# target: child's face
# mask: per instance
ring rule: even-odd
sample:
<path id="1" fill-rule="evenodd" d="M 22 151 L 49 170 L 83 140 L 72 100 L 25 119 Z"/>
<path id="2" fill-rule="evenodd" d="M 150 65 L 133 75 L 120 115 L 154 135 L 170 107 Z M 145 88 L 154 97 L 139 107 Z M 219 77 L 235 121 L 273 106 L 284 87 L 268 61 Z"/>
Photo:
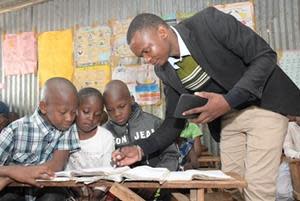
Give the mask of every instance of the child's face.
<path id="1" fill-rule="evenodd" d="M 112 96 L 109 96 L 105 97 L 105 106 L 108 114 L 111 120 L 119 125 L 123 125 L 126 124 L 130 116 L 132 111 L 131 107 L 132 103 L 131 97 L 121 97 L 113 98 Z"/>
<path id="2" fill-rule="evenodd" d="M 40 109 L 42 113 L 43 113 L 45 117 L 53 126 L 59 130 L 63 131 L 68 130 L 75 120 L 78 103 L 77 95 L 73 94 L 75 95 L 72 95 L 68 96 L 68 98 L 64 100 L 59 98 L 52 98 L 52 100 L 46 103 L 42 101 L 41 101 L 40 105 Z"/>
<path id="3" fill-rule="evenodd" d="M 80 130 L 84 132 L 89 132 L 94 130 L 99 124 L 102 116 L 103 110 L 103 104 L 99 98 L 95 96 L 89 96 L 84 98 L 81 102 L 78 110 L 78 114 L 76 118 L 76 123 Z"/>

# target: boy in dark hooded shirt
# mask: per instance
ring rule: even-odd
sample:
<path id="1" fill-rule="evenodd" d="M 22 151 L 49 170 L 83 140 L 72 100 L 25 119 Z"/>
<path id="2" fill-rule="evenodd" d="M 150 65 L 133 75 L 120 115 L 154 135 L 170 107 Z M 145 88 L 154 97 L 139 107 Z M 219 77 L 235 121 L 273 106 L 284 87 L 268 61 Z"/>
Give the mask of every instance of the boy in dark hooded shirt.
<path id="1" fill-rule="evenodd" d="M 135 102 L 130 95 L 129 89 L 125 83 L 119 80 L 113 80 L 107 84 L 104 91 L 104 96 L 105 106 L 110 119 L 104 126 L 106 128 L 114 135 L 115 139 L 115 143 L 116 149 L 126 145 L 133 145 L 138 140 L 148 138 L 161 124 L 162 120 L 159 118 L 153 115 L 143 111 L 139 105 Z M 158 151 L 150 155 L 144 156 L 143 160 L 139 162 L 134 164 L 134 166 L 143 165 L 148 165 L 152 167 L 162 167 L 167 168 L 171 171 L 176 171 L 178 167 L 179 152 L 174 142 L 167 149 Z"/>

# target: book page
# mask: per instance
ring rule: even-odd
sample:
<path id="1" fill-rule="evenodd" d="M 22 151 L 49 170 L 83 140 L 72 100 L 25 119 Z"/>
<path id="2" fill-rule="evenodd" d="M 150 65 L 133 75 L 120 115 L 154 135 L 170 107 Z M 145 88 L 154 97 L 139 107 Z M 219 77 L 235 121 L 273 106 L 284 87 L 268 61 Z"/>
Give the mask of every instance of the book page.
<path id="1" fill-rule="evenodd" d="M 208 180 L 226 180 L 231 179 L 233 178 L 229 176 L 224 173 L 220 170 L 187 170 L 182 172 L 178 171 L 174 171 L 170 172 L 170 173 L 166 179 L 168 181 L 188 181 L 193 179 Z"/>
<path id="2" fill-rule="evenodd" d="M 157 181 L 161 182 L 165 181 L 166 178 L 170 172 L 167 168 L 153 168 L 149 166 L 140 166 L 136 167 L 126 171 L 127 172 L 122 173 L 122 176 L 126 178 L 126 180 L 133 180 L 152 181 Z"/>
<path id="3" fill-rule="evenodd" d="M 78 170 L 71 170 L 56 172 L 55 175 L 57 177 L 66 177 L 85 176 L 104 176 L 120 174 L 131 168 L 129 166 L 126 166 L 122 167 L 115 168 L 111 167 L 90 168 Z"/>

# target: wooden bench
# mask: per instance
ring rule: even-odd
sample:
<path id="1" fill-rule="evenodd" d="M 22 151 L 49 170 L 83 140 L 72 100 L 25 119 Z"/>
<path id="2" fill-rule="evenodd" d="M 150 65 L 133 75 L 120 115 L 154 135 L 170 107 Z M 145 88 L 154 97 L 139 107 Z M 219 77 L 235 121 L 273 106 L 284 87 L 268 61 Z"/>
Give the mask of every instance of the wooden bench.
<path id="1" fill-rule="evenodd" d="M 200 167 L 205 167 L 209 168 L 220 169 L 221 167 L 221 161 L 219 156 L 207 155 L 209 156 L 201 156 L 198 158 L 199 164 L 200 162 Z"/>

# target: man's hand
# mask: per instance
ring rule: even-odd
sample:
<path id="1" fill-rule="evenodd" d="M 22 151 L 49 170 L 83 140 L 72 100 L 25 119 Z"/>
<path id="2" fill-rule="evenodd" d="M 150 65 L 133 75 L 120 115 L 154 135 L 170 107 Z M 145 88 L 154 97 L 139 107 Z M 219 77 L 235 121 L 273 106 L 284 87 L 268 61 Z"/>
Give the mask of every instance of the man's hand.
<path id="1" fill-rule="evenodd" d="M 207 104 L 201 107 L 194 108 L 184 112 L 183 115 L 197 114 L 201 113 L 200 114 L 197 118 L 193 119 L 191 119 L 191 121 L 198 124 L 201 123 L 207 123 L 212 121 L 229 111 L 231 109 L 230 106 L 223 96 L 220 94 L 208 92 L 197 92 L 194 94 L 204 98 L 207 98 L 208 100 Z"/>
<path id="2" fill-rule="evenodd" d="M 116 150 L 112 153 L 112 159 L 117 165 L 118 166 L 124 166 L 133 164 L 136 162 L 141 160 L 142 158 L 142 149 L 137 146 L 126 146 Z"/>
<path id="3" fill-rule="evenodd" d="M 44 187 L 42 186 L 36 182 L 36 179 L 50 179 L 54 176 L 54 172 L 50 170 L 47 166 L 42 165 L 39 165 L 35 166 L 9 166 L 9 169 L 8 176 L 12 179 L 18 182 L 23 183 L 29 184 L 38 187 Z"/>

